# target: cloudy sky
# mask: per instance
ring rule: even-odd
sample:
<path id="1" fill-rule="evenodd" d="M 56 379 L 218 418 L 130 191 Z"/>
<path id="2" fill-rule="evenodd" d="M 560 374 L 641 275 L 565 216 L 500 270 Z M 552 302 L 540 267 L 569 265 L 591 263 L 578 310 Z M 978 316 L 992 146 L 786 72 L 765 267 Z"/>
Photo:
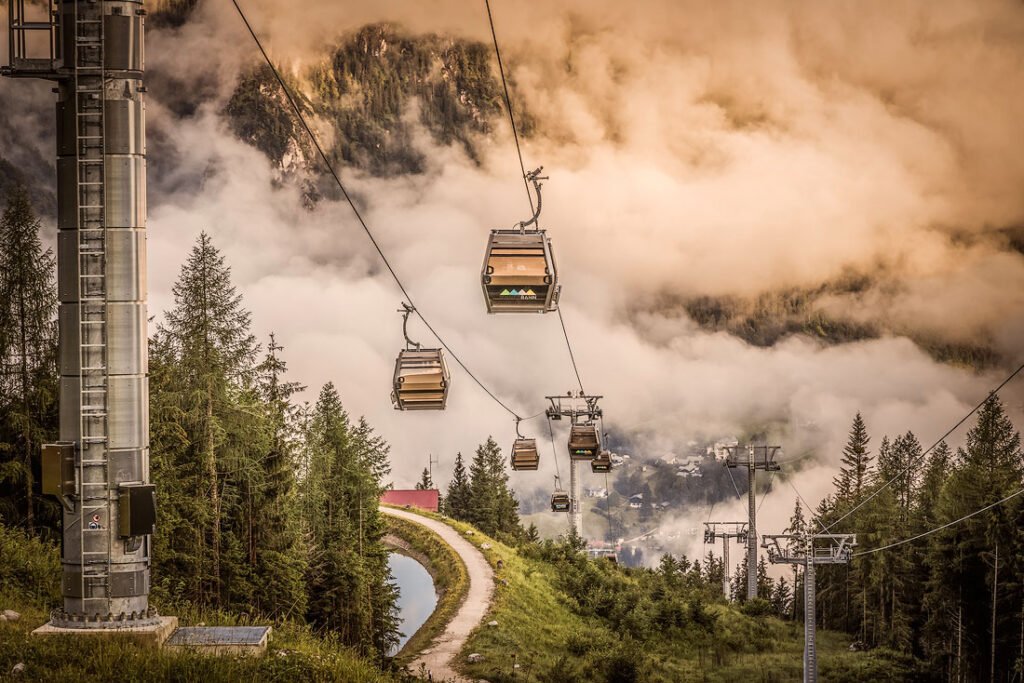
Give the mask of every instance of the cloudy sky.
<path id="1" fill-rule="evenodd" d="M 564 288 L 562 306 L 587 391 L 603 394 L 607 430 L 630 440 L 637 455 L 654 456 L 680 450 L 690 440 L 736 435 L 763 425 L 793 455 L 812 453 L 791 480 L 813 506 L 828 489 L 852 415 L 862 410 L 876 446 L 883 435 L 913 430 L 929 445 L 1020 362 L 1024 320 L 1024 256 L 1007 248 L 1006 229 L 1024 227 L 1024 4 L 1007 0 L 791 2 L 553 0 L 539 4 L 494 0 L 495 21 L 515 90 L 539 125 L 522 150 L 528 167 L 543 165 L 547 176 L 542 223 L 553 238 Z M 218 91 L 191 119 L 176 119 L 152 92 L 149 125 L 167 137 L 176 157 L 159 164 L 161 192 L 149 206 L 150 306 L 157 316 L 171 304 L 170 289 L 193 240 L 204 229 L 225 254 L 261 337 L 274 330 L 295 378 L 307 384 L 310 401 L 325 380 L 335 381 L 350 412 L 364 415 L 392 445 L 394 484 L 410 486 L 433 452 L 440 480 L 447 481 L 455 451 L 469 452 L 490 433 L 505 447 L 515 437 L 512 419 L 456 368 L 447 412 L 396 413 L 388 401 L 394 357 L 402 343 L 398 292 L 345 204 L 324 203 L 307 212 L 295 187 L 275 183 L 275 171 L 259 152 L 232 137 L 218 113 L 240 69 L 259 58 L 230 3 L 207 1 L 181 30 L 149 32 L 147 52 L 150 68 Z M 430 160 L 422 176 L 377 179 L 342 170 L 372 229 L 424 314 L 481 380 L 523 416 L 544 409 L 543 395 L 568 391 L 575 383 L 557 317 L 487 316 L 479 288 L 480 263 L 488 229 L 508 226 L 529 215 L 510 133 L 503 121 L 474 164 L 458 149 L 435 147 L 426 133 L 419 142 Z M 814 286 L 852 271 L 880 276 L 887 286 L 823 302 L 829 314 L 927 332 L 945 340 L 981 343 L 999 351 L 1006 366 L 980 372 L 940 364 L 899 335 L 834 348 L 796 337 L 767 349 L 701 330 L 681 312 L 658 302 L 701 295 L 751 295 L 783 287 Z M 276 0 L 242 0 L 277 62 L 299 75 L 338 37 L 371 22 L 396 22 L 412 33 L 439 33 L 483 41 L 490 39 L 483 4 L 452 0 L 327 2 L 303 7 Z M 764 506 L 762 530 L 781 529 L 792 509 L 793 493 L 786 487 Z M 3 83 L 0 98 L 43 104 L 37 115 L 48 116 L 48 87 Z M 550 486 L 554 466 L 547 452 L 540 472 L 514 475 L 514 485 L 525 493 Z M 1005 396 L 1015 421 L 1024 417 L 1024 393 L 1017 384 Z M 704 518 L 705 510 L 681 513 L 681 526 Z M 546 436 L 544 422 L 535 419 L 523 431 Z M 412 335 L 429 343 L 429 333 L 413 324 Z"/>

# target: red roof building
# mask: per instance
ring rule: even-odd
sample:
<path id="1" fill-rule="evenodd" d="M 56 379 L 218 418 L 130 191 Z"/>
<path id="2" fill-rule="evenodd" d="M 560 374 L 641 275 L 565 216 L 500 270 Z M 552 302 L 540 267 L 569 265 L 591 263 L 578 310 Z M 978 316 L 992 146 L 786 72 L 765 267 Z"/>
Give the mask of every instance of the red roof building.
<path id="1" fill-rule="evenodd" d="M 381 503 L 399 507 L 413 507 L 433 512 L 439 512 L 439 491 L 435 489 L 431 490 L 392 490 L 384 491 L 380 499 Z"/>

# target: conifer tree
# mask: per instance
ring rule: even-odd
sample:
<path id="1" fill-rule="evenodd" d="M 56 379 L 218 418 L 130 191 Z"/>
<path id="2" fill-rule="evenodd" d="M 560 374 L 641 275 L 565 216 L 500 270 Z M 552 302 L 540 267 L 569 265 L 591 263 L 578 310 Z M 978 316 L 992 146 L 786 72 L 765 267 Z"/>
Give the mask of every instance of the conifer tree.
<path id="1" fill-rule="evenodd" d="M 794 504 L 794 511 L 790 519 L 789 524 L 784 533 L 800 537 L 807 533 L 807 525 L 801 502 L 798 498 Z M 793 588 L 794 598 L 792 602 L 792 616 L 794 620 L 801 618 L 803 613 L 802 604 L 802 594 L 803 588 L 801 576 L 801 569 L 799 565 L 793 564 Z M 798 550 L 799 540 L 792 540 L 788 545 L 788 552 L 794 552 Z"/>
<path id="2" fill-rule="evenodd" d="M 469 511 L 471 507 L 471 493 L 469 480 L 461 452 L 458 452 L 456 457 L 452 480 L 450 482 L 445 497 L 445 512 L 448 516 L 461 521 L 469 521 Z"/>
<path id="3" fill-rule="evenodd" d="M 779 618 L 788 619 L 792 617 L 792 604 L 794 600 L 794 595 L 791 587 L 784 577 L 780 577 L 771 594 L 771 601 L 775 613 Z"/>
<path id="4" fill-rule="evenodd" d="M 55 261 L 51 250 L 43 250 L 39 236 L 41 225 L 33 211 L 26 190 L 19 186 L 9 192 L 0 222 L 0 497 L 5 503 L 0 510 L 6 517 L 19 520 L 30 533 L 34 531 L 40 506 L 46 512 L 48 526 L 56 523 L 57 509 L 51 502 L 37 500 L 34 494 L 35 480 L 33 465 L 43 442 L 56 437 L 58 380 L 57 375 L 57 299 L 54 279 Z"/>
<path id="5" fill-rule="evenodd" d="M 287 364 L 277 353 L 284 349 L 277 344 L 275 336 L 271 334 L 265 358 L 256 369 L 257 386 L 266 414 L 269 432 L 268 448 L 262 459 L 263 470 L 262 487 L 248 486 L 247 537 L 250 554 L 249 562 L 261 580 L 262 588 L 253 595 L 258 611 L 278 616 L 292 616 L 305 614 L 306 600 L 304 577 L 307 561 L 307 550 L 301 538 L 301 520 L 295 479 L 299 447 L 298 410 L 290 399 L 306 387 L 286 380 Z"/>
<path id="6" fill-rule="evenodd" d="M 518 515 L 518 502 L 508 486 L 508 476 L 500 448 L 492 438 L 488 437 L 487 441 L 478 447 L 470 467 L 470 478 L 469 485 L 471 505 L 467 513 L 469 520 L 484 532 L 493 535 L 505 534 L 517 539 L 522 533 Z"/>
<path id="7" fill-rule="evenodd" d="M 333 385 L 328 382 L 322 389 L 313 412 L 309 432 L 315 454 L 305 482 L 315 497 L 311 512 L 311 532 L 314 555 L 308 571 L 309 599 L 309 618 L 313 623 L 336 632 L 343 642 L 382 659 L 397 641 L 396 590 L 390 580 L 386 550 L 381 542 L 386 526 L 378 507 L 379 496 L 383 492 L 382 479 L 388 472 L 388 447 L 361 418 L 357 425 L 352 424 Z"/>
<path id="8" fill-rule="evenodd" d="M 843 450 L 840 473 L 834 481 L 836 488 L 836 498 L 840 501 L 851 500 L 855 502 L 859 501 L 864 489 L 869 482 L 871 462 L 871 457 L 867 447 L 870 440 L 862 415 L 859 411 L 855 416 L 852 423 L 847 443 Z"/>
<path id="9" fill-rule="evenodd" d="M 927 550 L 931 572 L 928 581 L 927 623 L 926 628 L 931 658 L 939 667 L 945 658 L 946 668 L 953 668 L 969 680 L 981 680 L 989 677 L 994 662 L 997 676 L 1008 674 L 1010 665 L 1019 655 L 1022 607 L 1019 587 L 998 581 L 993 560 L 997 546 L 1005 558 L 1018 556 L 1021 551 L 1019 507 L 1005 504 L 983 512 L 930 536 Z M 993 394 L 979 410 L 975 426 L 968 432 L 965 447 L 958 454 L 958 464 L 943 487 L 935 512 L 938 524 L 951 522 L 983 508 L 1020 489 L 1024 476 L 1024 456 L 1019 435 L 1008 418 L 998 397 Z M 949 647 L 956 639 L 956 632 L 973 634 L 975 647 Z M 996 658 L 992 660 L 991 649 L 994 644 Z"/>
<path id="10" fill-rule="evenodd" d="M 242 298 L 231 281 L 230 269 L 206 233 L 200 234 L 173 288 L 175 306 L 166 313 L 166 323 L 158 327 L 156 345 L 166 364 L 156 375 L 169 384 L 166 388 L 173 405 L 160 407 L 180 432 L 180 447 L 168 452 L 153 449 L 154 478 L 158 484 L 170 477 L 186 478 L 192 500 L 169 500 L 180 509 L 169 511 L 172 518 L 180 514 L 183 526 L 164 529 L 158 542 L 170 546 L 167 558 L 187 558 L 186 565 L 178 568 L 191 574 L 192 588 L 182 596 L 217 606 L 230 599 L 225 590 L 226 573 L 221 558 L 227 550 L 238 557 L 233 564 L 232 587 L 243 595 L 252 590 L 244 563 L 244 527 L 235 513 L 229 517 L 226 502 L 236 514 L 240 496 L 236 480 L 224 476 L 228 471 L 257 478 L 257 462 L 269 436 L 265 423 L 249 417 L 261 411 L 250 385 L 257 349 L 250 327 L 250 314 L 242 306 Z"/>
<path id="11" fill-rule="evenodd" d="M 430 474 L 429 468 L 424 468 L 422 472 L 420 481 L 415 486 L 415 490 L 433 490 L 435 486 Z"/>

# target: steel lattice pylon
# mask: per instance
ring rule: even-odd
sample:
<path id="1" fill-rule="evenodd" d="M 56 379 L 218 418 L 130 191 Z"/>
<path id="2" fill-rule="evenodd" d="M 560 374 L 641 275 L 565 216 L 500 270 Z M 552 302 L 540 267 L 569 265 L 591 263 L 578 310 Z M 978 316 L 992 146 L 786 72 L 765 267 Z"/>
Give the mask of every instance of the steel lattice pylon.
<path id="1" fill-rule="evenodd" d="M 795 564 L 804 567 L 805 633 L 804 666 L 804 683 L 817 683 L 816 616 L 815 602 L 816 598 L 816 580 L 815 567 L 820 564 L 844 564 L 849 562 L 852 556 L 852 550 L 856 545 L 856 534 L 802 534 L 800 535 L 762 535 L 762 546 L 767 550 L 770 561 L 774 564 Z"/>

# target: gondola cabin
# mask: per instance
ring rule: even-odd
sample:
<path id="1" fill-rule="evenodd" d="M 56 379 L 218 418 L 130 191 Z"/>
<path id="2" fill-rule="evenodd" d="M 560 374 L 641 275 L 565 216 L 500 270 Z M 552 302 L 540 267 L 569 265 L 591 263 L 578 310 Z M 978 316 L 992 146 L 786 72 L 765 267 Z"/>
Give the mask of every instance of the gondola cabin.
<path id="1" fill-rule="evenodd" d="M 611 471 L 612 467 L 611 457 L 609 451 L 601 451 L 591 462 L 592 473 L 606 473 Z"/>
<path id="2" fill-rule="evenodd" d="M 450 383 L 450 376 L 442 349 L 405 349 L 400 352 L 396 360 L 392 398 L 395 408 L 399 410 L 443 410 L 446 404 Z"/>
<path id="3" fill-rule="evenodd" d="M 539 465 L 539 456 L 536 445 L 536 439 L 519 438 L 514 442 L 511 453 L 511 465 L 514 470 L 537 470 Z"/>
<path id="4" fill-rule="evenodd" d="M 555 491 L 551 497 L 551 508 L 552 512 L 569 512 L 571 509 L 571 499 L 567 493 L 560 491 Z"/>
<path id="5" fill-rule="evenodd" d="M 599 433 L 596 425 L 572 425 L 568 445 L 571 460 L 583 460 L 588 461 L 596 458 L 601 449 Z"/>
<path id="6" fill-rule="evenodd" d="M 544 231 L 493 230 L 489 238 L 482 271 L 482 283 L 488 313 L 542 313 L 557 310 L 557 301 L 559 289 L 555 264 L 550 242 Z"/>

